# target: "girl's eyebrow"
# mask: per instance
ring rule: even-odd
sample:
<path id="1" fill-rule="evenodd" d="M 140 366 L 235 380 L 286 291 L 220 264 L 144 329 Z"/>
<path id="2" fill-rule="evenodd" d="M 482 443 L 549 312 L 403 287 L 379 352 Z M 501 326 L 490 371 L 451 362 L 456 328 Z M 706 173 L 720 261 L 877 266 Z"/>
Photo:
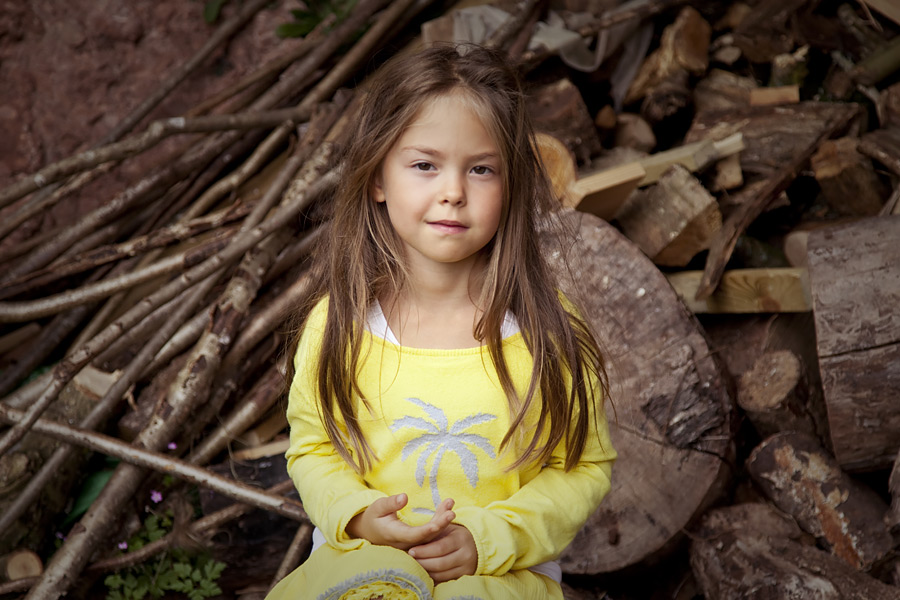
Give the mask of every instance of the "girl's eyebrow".
<path id="1" fill-rule="evenodd" d="M 412 151 L 443 159 L 444 154 L 437 149 L 421 146 L 407 146 L 400 148 L 400 152 Z M 499 158 L 499 154 L 494 152 L 485 152 L 467 157 L 471 160 L 478 161 L 488 159 L 495 159 Z"/>

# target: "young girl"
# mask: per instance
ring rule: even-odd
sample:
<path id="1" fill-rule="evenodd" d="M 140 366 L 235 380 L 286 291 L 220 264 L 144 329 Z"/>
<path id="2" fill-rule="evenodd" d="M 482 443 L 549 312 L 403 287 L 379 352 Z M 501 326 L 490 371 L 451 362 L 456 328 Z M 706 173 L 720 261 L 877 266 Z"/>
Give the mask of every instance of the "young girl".
<path id="1" fill-rule="evenodd" d="M 562 598 L 559 566 L 553 561 L 569 543 L 609 489 L 613 453 L 602 406 L 607 387 L 602 357 L 588 327 L 557 287 L 538 246 L 538 223 L 552 212 L 552 195 L 537 155 L 521 89 L 513 72 L 495 52 L 475 47 L 441 47 L 389 61 L 374 78 L 349 147 L 312 299 L 297 343 L 287 415 L 292 432 L 287 466 L 316 530 L 311 558 L 271 590 L 269 599 L 529 599 Z"/>

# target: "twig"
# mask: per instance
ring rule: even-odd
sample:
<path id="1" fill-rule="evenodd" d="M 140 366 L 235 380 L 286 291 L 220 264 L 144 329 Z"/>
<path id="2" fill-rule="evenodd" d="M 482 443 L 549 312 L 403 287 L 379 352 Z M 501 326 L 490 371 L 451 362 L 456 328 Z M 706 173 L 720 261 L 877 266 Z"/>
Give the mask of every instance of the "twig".
<path id="1" fill-rule="evenodd" d="M 311 545 L 312 532 L 313 528 L 311 524 L 307 523 L 302 523 L 298 529 L 277 571 L 272 580 L 269 591 L 279 582 L 299 565 L 304 555 L 307 554 Z"/>
<path id="2" fill-rule="evenodd" d="M 232 480 L 176 458 L 128 444 L 112 437 L 42 418 L 36 421 L 32 428 L 34 432 L 117 458 L 129 464 L 146 468 L 172 476 L 188 483 L 210 489 L 235 500 L 302 522 L 309 520 L 299 502 L 280 496 L 274 496 L 255 487 Z M 24 418 L 24 412 L 0 405 L 0 418 L 8 423 L 18 423 Z"/>

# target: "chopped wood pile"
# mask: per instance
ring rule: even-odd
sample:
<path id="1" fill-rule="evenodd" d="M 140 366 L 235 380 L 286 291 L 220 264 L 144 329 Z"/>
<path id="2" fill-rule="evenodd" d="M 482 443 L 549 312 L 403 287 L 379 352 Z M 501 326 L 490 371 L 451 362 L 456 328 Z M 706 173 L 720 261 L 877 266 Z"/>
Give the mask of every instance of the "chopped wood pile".
<path id="1" fill-rule="evenodd" d="M 269 2 L 247 0 L 222 24 L 204 48 L 161 82 L 159 91 L 92 148 L 34 172 L 18 174 L 0 193 L 0 597 L 92 597 L 105 593 L 104 576 L 176 548 L 203 549 L 227 565 L 219 582 L 224 598 L 258 598 L 308 553 L 312 529 L 284 468 L 283 356 L 286 319 L 306 289 L 307 260 L 337 176 L 336 157 L 360 96 L 351 86 L 377 74 L 377 58 L 442 41 L 472 41 L 505 49 L 523 72 L 546 166 L 575 239 L 546 239 L 565 289 L 580 301 L 606 347 L 612 367 L 613 441 L 620 453 L 611 493 L 561 558 L 567 599 L 815 598 L 876 600 L 900 597 L 900 151 L 900 15 L 893 1 L 763 0 L 688 3 L 683 0 L 557 0 L 433 6 L 426 0 L 359 0 L 342 20 L 328 17 L 281 57 L 188 113 L 147 123 L 146 117 L 172 89 Z M 165 140 L 169 155 L 74 222 L 52 230 L 28 227 L 91 182 L 111 175 Z M 121 545 L 139 531 L 147 512 L 171 514 L 172 530 L 132 552 Z"/>

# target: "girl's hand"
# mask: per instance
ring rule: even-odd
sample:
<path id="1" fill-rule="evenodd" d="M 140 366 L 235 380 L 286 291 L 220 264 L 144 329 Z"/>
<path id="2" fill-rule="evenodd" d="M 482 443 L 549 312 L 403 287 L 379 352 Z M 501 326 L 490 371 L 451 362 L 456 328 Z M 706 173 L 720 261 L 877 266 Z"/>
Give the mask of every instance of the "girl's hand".
<path id="1" fill-rule="evenodd" d="M 477 565 L 477 551 L 473 536 L 468 529 L 460 525 L 450 523 L 437 538 L 423 545 L 419 545 L 410 549 L 409 553 L 428 573 L 435 583 L 439 583 L 456 579 L 464 575 L 474 575 Z"/>
<path id="2" fill-rule="evenodd" d="M 403 550 L 431 541 L 441 534 L 456 516 L 452 511 L 453 500 L 449 499 L 443 501 L 429 522 L 420 526 L 411 526 L 401 521 L 395 514 L 407 504 L 408 498 L 405 493 L 375 500 L 364 512 L 352 517 L 345 530 L 351 537 L 365 539 L 373 544 L 390 546 Z"/>

